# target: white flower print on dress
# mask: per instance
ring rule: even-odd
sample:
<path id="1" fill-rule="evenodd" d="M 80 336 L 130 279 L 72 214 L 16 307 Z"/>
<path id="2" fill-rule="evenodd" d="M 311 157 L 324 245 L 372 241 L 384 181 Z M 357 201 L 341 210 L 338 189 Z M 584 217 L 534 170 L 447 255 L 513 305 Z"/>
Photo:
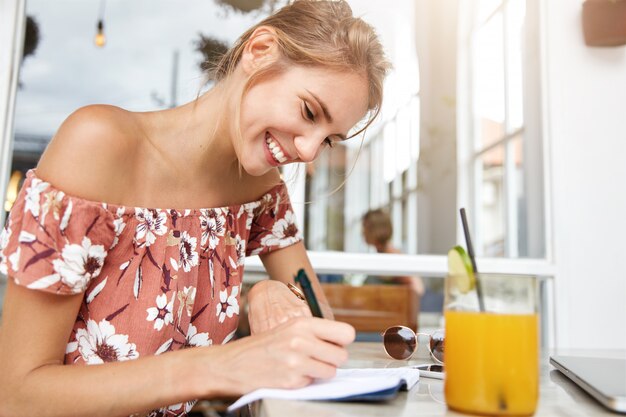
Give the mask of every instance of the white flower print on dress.
<path id="1" fill-rule="evenodd" d="M 292 211 L 288 210 L 283 218 L 275 222 L 272 228 L 272 232 L 261 239 L 262 246 L 277 246 L 281 248 L 289 246 L 301 240 L 300 233 L 295 223 L 295 216 Z"/>
<path id="2" fill-rule="evenodd" d="M 260 206 L 262 206 L 266 208 L 270 206 L 274 200 L 272 194 L 268 193 L 264 194 L 260 202 Z"/>
<path id="3" fill-rule="evenodd" d="M 180 238 L 179 247 L 180 258 L 179 261 L 179 266 L 181 266 L 185 272 L 190 272 L 192 267 L 197 266 L 199 261 L 199 256 L 196 250 L 197 242 L 197 237 L 191 237 L 187 231 L 183 231 Z"/>
<path id="4" fill-rule="evenodd" d="M 191 412 L 192 408 L 196 404 L 197 400 L 192 400 L 180 403 L 169 406 L 167 408 L 163 408 L 159 410 L 160 414 L 155 414 L 155 417 L 159 416 L 180 415 L 185 415 Z M 183 405 L 185 414 L 179 414 L 179 412 L 183 412 Z M 152 417 L 152 415 L 147 416 Z"/>
<path id="5" fill-rule="evenodd" d="M 3 253 L 0 253 L 0 273 L 6 276 L 7 274 L 8 276 L 8 267 L 7 260 Z"/>
<path id="6" fill-rule="evenodd" d="M 237 260 L 236 262 L 237 266 L 243 266 L 245 262 L 246 248 L 246 241 L 239 236 L 241 235 L 236 235 L 235 240 L 235 247 L 237 255 Z"/>
<path id="7" fill-rule="evenodd" d="M 253 219 L 254 215 L 254 208 L 259 206 L 258 205 L 249 204 L 245 204 L 241 206 L 237 216 L 238 220 L 243 215 L 247 216 L 246 217 L 246 229 L 249 230 L 251 229 Z"/>
<path id="8" fill-rule="evenodd" d="M 221 291 L 219 295 L 220 299 L 220 303 L 216 304 L 216 314 L 219 318 L 219 322 L 222 323 L 224 322 L 226 317 L 230 318 L 234 315 L 239 315 L 239 308 L 237 296 L 239 290 L 239 286 L 233 286 L 230 296 L 228 294 L 228 288 Z"/>
<path id="9" fill-rule="evenodd" d="M 9 219 L 5 227 L 4 227 L 0 236 L 0 273 L 7 275 L 8 273 L 7 257 L 5 255 L 5 250 L 9 243 L 12 232 L 11 227 L 11 219 Z"/>
<path id="10" fill-rule="evenodd" d="M 10 227 L 11 227 L 11 219 L 9 218 L 7 225 L 4 227 L 0 236 L 0 251 L 4 251 L 8 245 L 12 231 Z"/>
<path id="11" fill-rule="evenodd" d="M 128 335 L 116 334 L 114 326 L 106 320 L 103 320 L 98 323 L 92 319 L 88 320 L 86 329 L 78 329 L 76 333 L 76 339 L 78 343 L 78 349 L 84 361 L 88 364 L 100 364 L 108 362 L 124 361 L 138 358 L 139 354 L 134 343 L 128 343 Z"/>
<path id="12" fill-rule="evenodd" d="M 19 263 L 21 252 L 21 247 L 18 247 L 16 251 L 11 255 L 8 258 L 11 265 L 11 268 L 13 272 L 18 272 L 19 267 Z"/>
<path id="13" fill-rule="evenodd" d="M 221 209 L 201 209 L 200 224 L 202 232 L 201 239 L 201 246 L 206 248 L 207 241 L 209 244 L 209 249 L 213 250 L 219 242 L 219 237 L 224 236 L 225 230 L 225 218 Z"/>
<path id="14" fill-rule="evenodd" d="M 42 212 L 40 220 L 40 224 L 44 224 L 45 218 L 49 212 L 52 212 L 54 219 L 58 221 L 60 218 L 60 213 L 62 206 L 62 200 L 65 195 L 62 191 L 53 190 L 45 194 L 43 203 L 41 207 Z"/>
<path id="15" fill-rule="evenodd" d="M 197 329 L 194 325 L 190 323 L 188 328 L 184 347 L 195 347 L 208 346 L 213 344 L 212 339 L 209 338 L 209 334 L 205 332 L 198 333 Z"/>
<path id="16" fill-rule="evenodd" d="M 135 208 L 135 216 L 138 221 L 135 232 L 135 241 L 141 246 L 149 246 L 156 241 L 156 236 L 164 236 L 168 229 L 166 225 L 167 213 L 164 211 L 152 209 L 147 209 Z"/>
<path id="17" fill-rule="evenodd" d="M 38 217 L 40 212 L 40 196 L 41 192 L 45 190 L 49 185 L 48 183 L 44 182 L 36 178 L 32 180 L 29 188 L 26 190 L 25 203 L 25 207 L 24 212 L 31 212 L 34 217 Z"/>
<path id="18" fill-rule="evenodd" d="M 18 242 L 23 243 L 31 243 L 35 241 L 36 240 L 36 236 L 35 235 L 24 230 L 22 230 L 19 235 L 18 238 Z"/>
<path id="19" fill-rule="evenodd" d="M 282 197 L 280 193 L 278 194 L 276 194 L 276 198 L 274 210 L 275 213 L 278 213 L 280 209 L 280 206 L 282 202 Z"/>
<path id="20" fill-rule="evenodd" d="M 182 311 L 186 310 L 187 315 L 189 318 L 192 314 L 193 308 L 195 302 L 196 292 L 196 287 L 184 287 L 182 291 L 178 291 L 177 297 L 178 297 L 179 302 L 178 317 L 180 321 L 182 315 Z"/>
<path id="21" fill-rule="evenodd" d="M 59 227 L 60 230 L 63 231 L 66 229 L 69 223 L 70 218 L 72 211 L 73 204 L 71 199 L 69 201 L 62 219 L 61 220 Z"/>
<path id="22" fill-rule="evenodd" d="M 115 237 L 112 244 L 111 249 L 117 245 L 119 241 L 119 237 L 123 231 L 126 226 L 126 224 L 124 221 L 123 215 L 125 211 L 124 207 L 119 207 L 116 212 L 116 216 L 117 216 L 113 222 L 115 233 Z"/>
<path id="23" fill-rule="evenodd" d="M 55 259 L 53 262 L 54 271 L 59 275 L 61 281 L 71 288 L 75 292 L 79 292 L 85 289 L 89 281 L 99 275 L 103 265 L 107 253 L 102 245 L 92 245 L 91 240 L 87 237 L 83 237 L 82 244 L 67 244 L 63 249 L 61 255 L 61 259 Z"/>
<path id="24" fill-rule="evenodd" d="M 162 294 L 156 297 L 156 301 L 157 307 L 151 307 L 147 309 L 148 315 L 146 321 L 154 321 L 154 329 L 159 330 L 159 331 L 165 326 L 169 324 L 173 323 L 173 306 L 175 295 L 173 295 L 171 300 L 168 304 L 166 294 Z"/>

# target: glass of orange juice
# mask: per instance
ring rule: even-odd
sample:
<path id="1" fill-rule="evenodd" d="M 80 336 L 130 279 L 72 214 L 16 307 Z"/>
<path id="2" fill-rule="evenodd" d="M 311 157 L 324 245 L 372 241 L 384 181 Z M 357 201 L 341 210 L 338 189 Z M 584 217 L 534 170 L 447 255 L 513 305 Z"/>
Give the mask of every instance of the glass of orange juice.
<path id="1" fill-rule="evenodd" d="M 456 411 L 488 415 L 511 416 L 529 416 L 535 412 L 538 399 L 539 373 L 539 353 L 537 299 L 537 278 L 532 276 L 493 274 L 472 274 L 466 276 L 450 275 L 446 278 L 444 307 L 445 323 L 445 396 L 448 407 Z M 482 294 L 482 307 L 479 301 L 476 281 Z"/>

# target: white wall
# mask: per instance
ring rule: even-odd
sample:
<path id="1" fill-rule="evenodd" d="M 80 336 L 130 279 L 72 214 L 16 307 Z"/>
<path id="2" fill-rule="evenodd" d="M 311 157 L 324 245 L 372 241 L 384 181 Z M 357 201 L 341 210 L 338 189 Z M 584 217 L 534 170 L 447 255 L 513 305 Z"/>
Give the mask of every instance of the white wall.
<path id="1" fill-rule="evenodd" d="M 551 173 L 551 198 L 552 202 L 554 259 L 556 266 L 555 304 L 557 346 L 567 348 L 626 348 L 626 67 L 626 46 L 611 48 L 591 48 L 584 45 L 581 26 L 582 1 L 562 0 L 544 0 L 546 34 L 544 57 L 546 61 L 547 135 Z"/>
<path id="2" fill-rule="evenodd" d="M 456 107 L 458 103 L 456 95 L 457 87 L 457 23 L 458 1 L 418 0 L 416 4 L 415 26 L 416 36 L 416 47 L 419 59 L 421 127 L 420 134 L 420 149 L 418 169 L 418 254 L 445 254 L 457 241 L 457 200 L 457 162 L 454 157 L 456 154 L 457 132 Z"/>

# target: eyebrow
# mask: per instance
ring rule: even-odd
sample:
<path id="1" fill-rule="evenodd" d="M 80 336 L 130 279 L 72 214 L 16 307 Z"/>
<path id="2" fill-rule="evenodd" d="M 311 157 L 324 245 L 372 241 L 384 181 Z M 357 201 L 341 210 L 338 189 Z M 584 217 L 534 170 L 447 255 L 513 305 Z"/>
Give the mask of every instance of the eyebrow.
<path id="1" fill-rule="evenodd" d="M 333 119 L 328 110 L 328 108 L 322 100 L 316 95 L 312 92 L 310 90 L 306 89 L 306 90 L 318 103 L 322 110 L 323 114 L 325 118 L 328 123 L 332 123 Z M 335 136 L 339 137 L 342 141 L 346 140 L 346 136 L 342 134 L 332 134 Z"/>

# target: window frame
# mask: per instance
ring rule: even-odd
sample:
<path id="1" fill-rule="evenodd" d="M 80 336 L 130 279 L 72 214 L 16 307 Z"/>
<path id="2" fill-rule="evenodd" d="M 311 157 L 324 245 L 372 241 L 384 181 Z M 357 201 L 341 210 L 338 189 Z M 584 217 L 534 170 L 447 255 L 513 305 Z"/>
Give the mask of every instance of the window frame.
<path id="1" fill-rule="evenodd" d="M 503 169 L 502 178 L 504 194 L 503 198 L 504 222 L 504 234 L 506 238 L 504 248 L 505 257 L 517 258 L 519 252 L 517 235 L 518 225 L 518 210 L 516 202 L 517 188 L 514 176 L 515 172 L 512 144 L 514 138 L 519 134 L 523 134 L 525 124 L 511 132 L 510 114 L 509 85 L 510 70 L 509 59 L 511 52 L 509 34 L 508 4 L 507 0 L 503 0 L 484 20 L 475 22 L 475 26 L 470 30 L 468 43 L 470 47 L 469 55 L 470 71 L 474 69 L 475 63 L 473 59 L 475 51 L 474 40 L 485 27 L 496 19 L 501 18 L 499 30 L 502 35 L 503 78 L 501 88 L 502 97 L 504 108 L 503 130 L 502 135 L 498 137 L 492 142 L 485 146 L 480 143 L 480 136 L 474 127 L 470 147 L 473 151 L 470 156 L 468 167 L 474 171 L 469 175 L 473 179 L 472 190 L 472 212 L 476 229 L 476 244 L 477 252 L 481 254 L 484 241 L 483 234 L 478 221 L 482 216 L 482 211 L 481 197 L 483 189 L 483 157 L 491 151 L 503 147 Z M 470 112 L 470 120 L 475 121 L 477 115 L 471 107 Z M 474 90 L 470 89 L 469 94 L 470 98 L 469 103 L 473 103 Z M 479 14 L 476 10 L 474 14 Z"/>
<path id="2" fill-rule="evenodd" d="M 515 140 L 522 136 L 524 189 L 526 213 L 526 245 L 524 256 L 533 259 L 551 259 L 550 228 L 551 220 L 547 217 L 550 212 L 548 167 L 545 163 L 548 149 L 546 144 L 545 125 L 547 119 L 543 113 L 545 99 L 541 83 L 545 71 L 542 46 L 544 5 L 541 0 L 526 0 L 526 16 L 522 36 L 526 47 L 521 56 L 523 85 L 522 96 L 524 117 L 521 126 L 513 126 L 510 113 L 510 64 L 514 46 L 511 42 L 510 13 L 511 0 L 501 0 L 500 4 L 478 22 L 474 19 L 480 14 L 475 2 L 465 2 L 467 19 L 464 25 L 465 31 L 461 35 L 466 51 L 460 51 L 460 76 L 465 78 L 466 90 L 461 93 L 459 101 L 466 104 L 460 108 L 459 127 L 459 205 L 470 207 L 470 222 L 475 225 L 475 250 L 481 257 L 484 238 L 479 222 L 482 216 L 482 156 L 499 147 L 503 148 L 503 187 L 505 252 L 503 258 L 516 258 L 520 255 L 518 225 L 519 214 L 517 199 L 518 188 L 515 161 Z M 503 133 L 488 145 L 483 145 L 474 125 L 475 118 L 473 90 L 473 70 L 474 40 L 480 30 L 497 17 L 501 18 L 503 73 L 502 83 L 504 110 Z M 535 141 L 528 138 L 540 138 Z"/>
<path id="3" fill-rule="evenodd" d="M 14 117 L 18 82 L 24 42 L 26 18 L 26 0 L 0 0 L 0 91 L 7 91 L 6 95 L 0 96 L 0 196 L 2 196 L 2 207 L 4 207 L 4 202 L 10 175 L 13 147 Z M 0 213 L 0 220 L 4 225 L 4 209 Z"/>

